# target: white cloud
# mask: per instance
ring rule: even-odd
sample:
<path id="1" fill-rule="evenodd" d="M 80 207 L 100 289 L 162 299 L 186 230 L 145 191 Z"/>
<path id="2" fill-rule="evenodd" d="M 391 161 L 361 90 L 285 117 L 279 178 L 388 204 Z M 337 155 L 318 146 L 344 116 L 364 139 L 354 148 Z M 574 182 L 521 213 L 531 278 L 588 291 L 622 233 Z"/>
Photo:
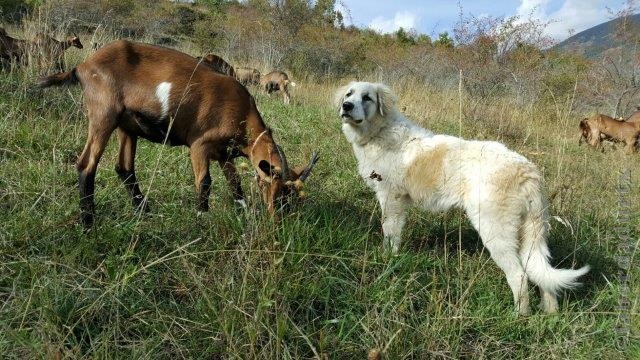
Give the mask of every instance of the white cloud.
<path id="1" fill-rule="evenodd" d="M 408 11 L 400 11 L 395 13 L 394 19 L 389 19 L 382 17 L 377 17 L 372 20 L 368 27 L 378 32 L 383 33 L 389 33 L 394 32 L 400 28 L 407 30 L 411 29 L 415 29 L 419 18 L 417 15 Z"/>
<path id="2" fill-rule="evenodd" d="M 608 20 L 609 13 L 600 0 L 565 0 L 557 11 L 551 12 L 546 11 L 551 0 L 522 0 L 516 14 L 525 19 L 531 18 L 546 22 L 550 22 L 546 30 L 547 35 L 551 36 L 554 40 L 562 40 L 569 36 L 571 32 L 577 33 Z"/>

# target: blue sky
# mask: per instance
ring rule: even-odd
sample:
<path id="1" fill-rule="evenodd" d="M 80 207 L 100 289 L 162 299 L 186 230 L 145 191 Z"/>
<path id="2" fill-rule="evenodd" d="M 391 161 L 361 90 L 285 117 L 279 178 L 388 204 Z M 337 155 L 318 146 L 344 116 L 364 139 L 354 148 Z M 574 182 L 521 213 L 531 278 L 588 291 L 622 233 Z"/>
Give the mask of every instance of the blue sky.
<path id="1" fill-rule="evenodd" d="M 618 11 L 626 5 L 626 0 L 469 0 L 460 0 L 464 14 L 500 16 L 519 15 L 524 18 L 532 17 L 544 21 L 552 21 L 547 30 L 548 35 L 557 40 L 562 40 L 568 36 L 570 31 L 579 32 L 593 26 L 611 19 L 611 11 Z M 391 32 L 396 30 L 400 27 L 416 29 L 420 33 L 435 35 L 443 31 L 451 31 L 459 16 L 459 9 L 456 0 L 395 0 L 389 1 L 361 0 L 337 0 L 349 9 L 350 19 L 355 26 L 362 27 L 369 27 L 381 32 Z"/>

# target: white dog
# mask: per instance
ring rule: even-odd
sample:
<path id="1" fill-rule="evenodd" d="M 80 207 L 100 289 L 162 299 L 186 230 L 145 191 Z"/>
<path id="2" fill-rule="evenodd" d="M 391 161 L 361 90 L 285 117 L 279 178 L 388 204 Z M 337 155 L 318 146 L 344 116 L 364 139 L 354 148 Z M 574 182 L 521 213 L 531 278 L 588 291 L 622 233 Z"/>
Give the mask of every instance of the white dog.
<path id="1" fill-rule="evenodd" d="M 537 284 L 541 291 L 543 308 L 548 312 L 557 312 L 556 294 L 561 289 L 576 286 L 576 278 L 590 271 L 588 265 L 578 270 L 553 268 L 548 262 L 550 255 L 547 245 L 548 225 L 545 199 L 542 194 L 541 176 L 535 165 L 522 156 L 508 149 L 500 143 L 487 141 L 467 141 L 453 136 L 435 135 L 405 118 L 395 107 L 395 98 L 386 85 L 362 82 L 353 82 L 336 92 L 336 100 L 344 134 L 352 146 L 358 162 L 358 172 L 375 192 L 382 209 L 382 226 L 385 240 L 384 245 L 394 253 L 398 251 L 407 206 L 415 205 L 425 209 L 442 211 L 455 206 L 463 208 L 495 262 L 505 273 L 519 313 L 527 314 L 529 310 L 528 297 L 528 278 Z"/>

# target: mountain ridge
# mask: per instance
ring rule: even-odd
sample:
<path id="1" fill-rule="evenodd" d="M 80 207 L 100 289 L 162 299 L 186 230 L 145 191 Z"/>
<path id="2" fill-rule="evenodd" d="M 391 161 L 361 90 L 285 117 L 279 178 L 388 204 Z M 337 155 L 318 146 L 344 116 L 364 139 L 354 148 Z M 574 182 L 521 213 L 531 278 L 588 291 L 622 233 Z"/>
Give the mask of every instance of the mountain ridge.
<path id="1" fill-rule="evenodd" d="M 573 35 L 552 47 L 553 49 L 564 52 L 571 52 L 580 54 L 588 58 L 598 58 L 606 51 L 612 48 L 623 46 L 624 42 L 615 38 L 615 28 L 624 18 L 617 18 L 597 25 Z M 640 26 L 640 14 L 629 15 L 634 27 Z"/>

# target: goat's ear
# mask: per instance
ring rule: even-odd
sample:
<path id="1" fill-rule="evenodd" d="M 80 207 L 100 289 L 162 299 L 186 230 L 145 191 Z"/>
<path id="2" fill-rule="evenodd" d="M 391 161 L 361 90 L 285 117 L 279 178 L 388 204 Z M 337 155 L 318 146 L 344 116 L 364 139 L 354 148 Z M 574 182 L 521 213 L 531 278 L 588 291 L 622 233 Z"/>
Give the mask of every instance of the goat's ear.
<path id="1" fill-rule="evenodd" d="M 259 169 L 264 173 L 269 180 L 273 177 L 275 176 L 279 176 L 281 175 L 281 171 L 272 165 L 266 160 L 261 160 L 258 164 Z"/>
<path id="2" fill-rule="evenodd" d="M 264 160 L 260 160 L 260 161 L 258 164 L 259 169 L 265 174 L 268 176 L 271 176 L 275 169 L 268 161 Z"/>
<path id="3" fill-rule="evenodd" d="M 384 116 L 390 112 L 395 107 L 396 103 L 396 98 L 391 89 L 387 86 L 383 84 L 376 84 L 376 91 L 377 99 L 378 111 L 381 116 Z"/>
<path id="4" fill-rule="evenodd" d="M 298 166 L 292 169 L 291 170 L 291 179 L 293 180 L 297 180 L 307 168 L 306 166 Z"/>

